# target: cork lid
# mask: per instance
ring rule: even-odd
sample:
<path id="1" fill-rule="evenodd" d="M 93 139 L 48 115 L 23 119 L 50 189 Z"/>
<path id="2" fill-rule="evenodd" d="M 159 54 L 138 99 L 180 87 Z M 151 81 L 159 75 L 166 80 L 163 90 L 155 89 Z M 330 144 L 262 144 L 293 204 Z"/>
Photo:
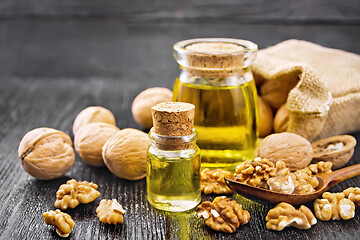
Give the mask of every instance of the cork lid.
<path id="1" fill-rule="evenodd" d="M 180 102 L 163 102 L 165 103 L 160 103 L 152 107 L 153 129 L 154 133 L 166 136 L 184 136 L 192 134 L 193 130 L 194 117 L 195 111 L 195 107 L 193 104 Z"/>
<path id="2" fill-rule="evenodd" d="M 174 54 L 178 63 L 188 71 L 194 75 L 198 75 L 208 77 L 212 75 L 216 77 L 221 77 L 229 75 L 251 65 L 256 56 L 257 49 L 257 45 L 249 41 L 237 39 L 221 38 L 204 38 L 202 39 L 193 39 L 181 41 L 174 45 Z"/>

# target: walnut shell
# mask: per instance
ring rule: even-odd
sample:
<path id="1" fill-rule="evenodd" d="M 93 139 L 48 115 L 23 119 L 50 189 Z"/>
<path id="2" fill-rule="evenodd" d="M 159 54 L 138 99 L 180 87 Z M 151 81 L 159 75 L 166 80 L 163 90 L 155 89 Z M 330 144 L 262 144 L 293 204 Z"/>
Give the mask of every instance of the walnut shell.
<path id="1" fill-rule="evenodd" d="M 52 179 L 60 177 L 70 170 L 74 163 L 75 157 L 71 139 L 66 133 L 52 128 L 37 128 L 27 133 L 22 139 L 19 145 L 18 152 L 18 156 L 20 157 L 24 170 L 37 179 L 44 180 Z"/>
<path id="2" fill-rule="evenodd" d="M 259 96 L 258 98 L 259 110 L 259 122 L 258 126 L 259 134 L 260 137 L 264 137 L 268 135 L 272 132 L 273 119 L 273 115 L 272 110 L 269 104 L 266 102 Z"/>
<path id="3" fill-rule="evenodd" d="M 314 151 L 314 155 L 313 162 L 316 163 L 320 161 L 328 161 L 333 163 L 332 169 L 336 169 L 340 168 L 346 164 L 350 160 L 354 153 L 354 148 L 356 144 L 356 140 L 353 136 L 347 135 L 338 135 L 340 136 L 335 136 L 319 140 L 312 143 L 312 146 Z"/>
<path id="4" fill-rule="evenodd" d="M 313 150 L 310 142 L 301 136 L 293 133 L 286 132 L 282 133 L 278 133 L 272 134 L 263 139 L 263 140 L 259 145 L 256 151 L 255 155 L 262 158 L 266 158 L 274 163 L 280 160 L 286 163 L 286 166 L 292 171 L 304 168 L 309 165 L 313 157 Z"/>
<path id="5" fill-rule="evenodd" d="M 166 88 L 158 87 L 150 88 L 143 91 L 137 95 L 132 104 L 132 114 L 135 121 L 146 129 L 150 129 L 153 124 L 152 119 L 151 108 L 155 105 L 159 103 L 166 102 L 172 102 L 172 91 Z"/>
<path id="6" fill-rule="evenodd" d="M 288 112 L 286 104 L 283 104 L 278 110 L 275 115 L 274 121 L 273 124 L 274 131 L 275 133 L 286 132 L 288 127 L 289 117 L 289 112 Z"/>
<path id="7" fill-rule="evenodd" d="M 102 152 L 104 162 L 108 169 L 118 177 L 130 180 L 138 180 L 144 178 L 146 175 L 146 153 L 149 146 L 151 142 L 147 135 L 143 132 L 135 129 L 128 128 L 119 131 L 107 141 L 103 147 Z"/>
<path id="8" fill-rule="evenodd" d="M 91 106 L 82 110 L 77 116 L 74 122 L 73 127 L 73 133 L 75 137 L 76 133 L 80 128 L 89 123 L 96 122 L 102 122 L 114 125 L 116 125 L 116 121 L 114 116 L 112 112 L 105 108 L 100 106 Z"/>
<path id="9" fill-rule="evenodd" d="M 117 133 L 120 129 L 113 125 L 101 122 L 95 122 L 86 125 L 80 128 L 75 136 L 74 143 L 76 152 L 78 153 L 84 162 L 90 165 L 95 166 L 103 166 L 105 165 L 102 158 L 102 148 L 108 139 Z"/>

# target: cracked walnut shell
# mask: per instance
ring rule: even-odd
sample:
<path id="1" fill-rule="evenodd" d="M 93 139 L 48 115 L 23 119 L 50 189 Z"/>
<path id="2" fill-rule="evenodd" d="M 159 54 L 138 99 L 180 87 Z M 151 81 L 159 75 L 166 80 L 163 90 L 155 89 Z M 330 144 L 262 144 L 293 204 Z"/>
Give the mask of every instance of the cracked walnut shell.
<path id="1" fill-rule="evenodd" d="M 333 163 L 333 169 L 337 169 L 343 166 L 350 160 L 354 153 L 354 148 L 356 145 L 356 140 L 353 136 L 347 135 L 339 135 L 319 140 L 312 143 L 312 146 L 314 150 L 314 155 L 313 162 L 324 161 L 328 161 Z"/>
<path id="2" fill-rule="evenodd" d="M 146 175 L 146 153 L 149 146 L 151 142 L 147 135 L 143 132 L 135 129 L 128 128 L 119 131 L 107 141 L 103 147 L 102 153 L 104 162 L 110 171 L 118 177 L 123 178 L 129 180 L 138 180 L 144 178 Z"/>
<path id="3" fill-rule="evenodd" d="M 313 149 L 310 142 L 304 138 L 299 135 L 292 133 L 287 132 L 279 133 L 272 134 L 263 139 L 260 143 L 255 153 L 255 156 L 265 158 L 269 160 L 274 163 L 280 160 L 284 161 L 289 169 L 293 171 L 304 168 L 309 165 L 313 157 Z"/>
<path id="4" fill-rule="evenodd" d="M 272 177 L 276 176 L 276 171 L 275 164 L 264 158 L 257 157 L 253 161 L 249 160 L 245 161 L 236 167 L 235 172 L 235 180 L 244 184 L 247 184 L 256 187 L 268 188 L 267 181 Z"/>
<path id="5" fill-rule="evenodd" d="M 211 170 L 207 168 L 206 168 L 201 171 L 201 191 L 205 193 L 206 194 L 228 194 L 232 193 L 232 191 L 227 185 L 225 182 L 224 178 L 232 179 L 233 180 L 234 179 L 234 175 L 229 171 L 224 170 L 220 169 Z"/>
<path id="6" fill-rule="evenodd" d="M 290 204 L 283 202 L 281 202 L 268 212 L 266 219 L 267 223 L 266 224 L 267 229 L 275 230 L 280 231 L 287 227 L 291 226 L 300 229 L 309 229 L 313 225 L 317 223 L 317 221 L 310 209 L 309 209 L 303 205 L 297 210 Z"/>
<path id="7" fill-rule="evenodd" d="M 99 205 L 96 210 L 97 215 L 100 221 L 101 222 L 105 224 L 114 224 L 116 225 L 117 223 L 122 224 L 123 222 L 123 214 L 126 212 L 119 203 L 118 203 L 116 199 L 108 200 L 102 199 L 99 204 Z"/>
<path id="8" fill-rule="evenodd" d="M 73 124 L 73 132 L 74 136 L 75 136 L 78 130 L 82 127 L 90 123 L 95 122 L 102 122 L 107 123 L 112 125 L 116 125 L 116 121 L 114 116 L 112 112 L 105 108 L 100 106 L 91 106 L 82 110 L 77 116 Z"/>
<path id="9" fill-rule="evenodd" d="M 224 196 L 216 197 L 212 202 L 206 201 L 197 207 L 197 216 L 206 219 L 205 222 L 207 226 L 216 231 L 221 231 L 227 233 L 231 233 L 235 232 L 237 228 L 241 225 L 247 224 L 251 216 L 247 210 L 243 210 L 242 206 L 237 203 L 236 201 L 231 199 Z"/>
<path id="10" fill-rule="evenodd" d="M 95 166 L 103 166 L 105 165 L 102 158 L 102 148 L 108 139 L 117 133 L 120 129 L 113 125 L 101 122 L 93 122 L 95 123 L 90 123 L 80 128 L 74 138 L 74 143 L 76 152 L 78 153 L 84 162 L 90 165 Z"/>
<path id="11" fill-rule="evenodd" d="M 72 230 L 75 224 L 70 215 L 61 211 L 57 209 L 58 210 L 53 211 L 53 210 L 43 213 L 43 217 L 46 224 L 55 226 L 57 234 L 62 237 L 68 237 Z"/>
<path id="12" fill-rule="evenodd" d="M 61 185 L 56 193 L 56 200 L 54 206 L 63 210 L 67 209 L 69 207 L 74 208 L 81 203 L 84 204 L 90 203 L 100 196 L 100 192 L 96 190 L 99 187 L 94 183 L 86 181 L 77 181 L 74 179 L 72 179 Z"/>
<path id="13" fill-rule="evenodd" d="M 37 128 L 26 133 L 19 144 L 18 153 L 25 171 L 35 178 L 42 180 L 47 180 L 60 177 L 70 170 L 74 163 L 75 157 L 71 139 L 66 133 L 52 128 Z"/>
<path id="14" fill-rule="evenodd" d="M 335 193 L 325 192 L 322 196 L 323 199 L 316 199 L 314 203 L 314 208 L 315 214 L 317 218 L 323 221 L 327 221 L 331 219 L 334 220 L 341 220 L 339 219 L 347 220 L 353 218 L 355 215 L 355 204 L 351 200 L 346 198 L 344 193 Z"/>

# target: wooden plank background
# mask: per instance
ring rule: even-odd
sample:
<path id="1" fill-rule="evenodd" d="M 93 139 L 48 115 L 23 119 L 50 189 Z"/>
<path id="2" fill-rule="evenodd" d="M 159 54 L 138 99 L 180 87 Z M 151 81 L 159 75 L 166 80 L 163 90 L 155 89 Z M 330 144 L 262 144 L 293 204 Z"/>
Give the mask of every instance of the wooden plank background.
<path id="1" fill-rule="evenodd" d="M 250 239 L 355 239 L 360 236 L 360 211 L 357 207 L 355 219 L 347 221 L 320 222 L 309 230 L 289 228 L 281 232 L 268 231 L 265 227 L 265 215 L 272 205 L 253 202 L 238 195 L 232 196 L 251 213 L 250 223 L 240 228 L 233 235 L 218 233 L 208 229 L 201 220 L 197 219 L 193 211 L 174 214 L 155 210 L 146 202 L 146 180 L 132 182 L 117 178 L 105 168 L 96 168 L 85 165 L 77 155 L 75 166 L 62 178 L 50 181 L 38 181 L 24 172 L 17 154 L 17 147 L 23 135 L 28 131 L 37 127 L 47 126 L 64 131 L 71 135 L 72 123 L 78 113 L 84 108 L 91 105 L 101 105 L 114 112 L 118 126 L 122 128 L 131 127 L 141 129 L 133 120 L 130 112 L 132 100 L 141 90 L 154 86 L 171 87 L 179 69 L 172 55 L 172 44 L 183 39 L 198 37 L 231 37 L 252 40 L 263 48 L 290 38 L 302 39 L 360 54 L 360 5 L 359 1 L 287 1 L 283 0 L 269 1 L 237 1 L 233 0 L 215 1 L 147 1 L 139 0 L 131 1 L 27 0 L 2 0 L 0 4 L 0 201 L 0 239 L 59 239 L 54 230 L 44 224 L 41 213 L 54 208 L 55 193 L 59 185 L 71 178 L 92 181 L 98 184 L 102 196 L 94 202 L 68 211 L 76 224 L 70 239 Z M 127 211 L 124 224 L 115 227 L 102 224 L 97 219 L 95 210 L 101 198 L 117 198 Z M 331 191 L 340 191 L 349 186 L 360 186 L 360 176 L 333 187 Z M 359 163 L 360 146 L 349 164 Z M 202 195 L 203 200 L 212 200 L 215 196 Z M 359 133 L 352 133 L 360 141 Z"/>

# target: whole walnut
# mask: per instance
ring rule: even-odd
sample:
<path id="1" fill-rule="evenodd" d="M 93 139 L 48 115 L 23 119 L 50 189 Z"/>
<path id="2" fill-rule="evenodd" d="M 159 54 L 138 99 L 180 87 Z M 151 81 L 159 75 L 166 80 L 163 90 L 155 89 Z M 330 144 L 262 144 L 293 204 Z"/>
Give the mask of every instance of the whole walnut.
<path id="1" fill-rule="evenodd" d="M 75 160 L 75 156 L 71 139 L 66 133 L 52 128 L 37 128 L 28 132 L 22 139 L 19 145 L 18 152 L 18 156 L 20 157 L 24 170 L 34 177 L 41 180 L 55 179 L 62 176 L 71 169 Z"/>
<path id="2" fill-rule="evenodd" d="M 287 132 L 279 133 L 272 134 L 263 139 L 256 150 L 255 155 L 262 158 L 266 158 L 274 163 L 280 160 L 286 163 L 286 166 L 292 171 L 304 168 L 309 165 L 313 157 L 313 149 L 310 142 L 301 136 L 296 134 Z"/>
<path id="3" fill-rule="evenodd" d="M 258 126 L 259 134 L 260 137 L 264 137 L 271 133 L 272 131 L 273 119 L 273 115 L 272 110 L 269 104 L 266 102 L 259 96 L 258 98 L 259 110 L 259 122 Z"/>
<path id="4" fill-rule="evenodd" d="M 76 152 L 78 153 L 85 163 L 94 166 L 103 166 L 105 165 L 102 158 L 102 147 L 110 137 L 116 134 L 120 129 L 113 125 L 101 122 L 95 122 L 86 125 L 80 128 L 77 132 L 75 136 L 74 143 Z"/>
<path id="5" fill-rule="evenodd" d="M 135 121 L 146 129 L 150 129 L 153 124 L 152 119 L 151 108 L 155 105 L 159 103 L 166 102 L 170 102 L 172 99 L 172 91 L 166 88 L 158 87 L 150 88 L 143 91 L 137 95 L 132 104 L 132 114 Z"/>
<path id="6" fill-rule="evenodd" d="M 274 132 L 278 133 L 282 132 L 286 132 L 288 127 L 289 117 L 289 113 L 287 109 L 286 104 L 283 104 L 278 110 L 275 115 L 273 125 Z"/>
<path id="7" fill-rule="evenodd" d="M 143 132 L 135 129 L 128 128 L 119 131 L 107 141 L 103 147 L 102 152 L 103 159 L 108 169 L 118 177 L 130 180 L 138 180 L 144 178 L 146 175 L 146 153 L 149 146 L 151 142 L 147 135 Z"/>
<path id="8" fill-rule="evenodd" d="M 74 122 L 73 127 L 73 133 L 75 137 L 76 133 L 80 128 L 89 123 L 96 122 L 102 122 L 107 123 L 112 125 L 116 125 L 116 121 L 114 116 L 112 112 L 105 108 L 100 106 L 90 106 L 81 111 L 77 116 Z"/>

